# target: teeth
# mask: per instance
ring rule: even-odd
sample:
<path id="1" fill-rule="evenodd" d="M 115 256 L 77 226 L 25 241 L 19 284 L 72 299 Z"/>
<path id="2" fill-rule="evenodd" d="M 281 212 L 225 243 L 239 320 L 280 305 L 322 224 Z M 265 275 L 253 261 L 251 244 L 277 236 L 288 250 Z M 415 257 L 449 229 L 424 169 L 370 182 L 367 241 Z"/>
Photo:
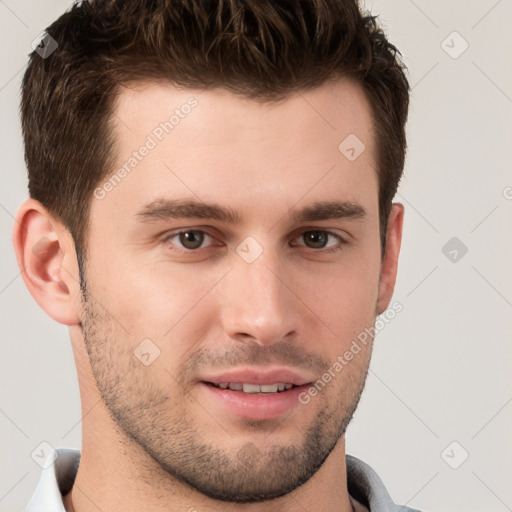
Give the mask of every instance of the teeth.
<path id="1" fill-rule="evenodd" d="M 242 391 L 246 393 L 273 393 L 280 392 L 291 389 L 294 385 L 290 383 L 278 383 L 262 385 L 258 385 L 243 383 L 220 383 L 214 385 L 222 389 L 229 389 L 235 391 Z"/>
<path id="2" fill-rule="evenodd" d="M 261 389 L 259 385 L 245 384 L 244 382 L 243 387 L 243 391 L 246 393 L 256 393 L 261 392 Z"/>
<path id="3" fill-rule="evenodd" d="M 270 385 L 261 385 L 260 388 L 261 392 L 277 392 L 279 387 L 279 384 L 272 384 Z"/>

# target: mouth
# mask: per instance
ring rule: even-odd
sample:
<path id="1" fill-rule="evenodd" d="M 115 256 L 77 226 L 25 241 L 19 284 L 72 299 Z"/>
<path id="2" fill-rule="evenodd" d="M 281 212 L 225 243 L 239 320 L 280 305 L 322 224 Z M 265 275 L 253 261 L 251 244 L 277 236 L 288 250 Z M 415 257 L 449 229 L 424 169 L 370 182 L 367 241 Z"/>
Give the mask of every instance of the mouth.
<path id="1" fill-rule="evenodd" d="M 243 383 L 235 382 L 231 383 L 227 382 L 216 383 L 212 382 L 204 382 L 208 385 L 224 390 L 228 390 L 250 394 L 270 394 L 281 393 L 297 387 L 299 387 L 292 383 L 285 383 L 281 382 L 269 384 L 261 384 L 261 385 L 249 383 Z"/>
<path id="2" fill-rule="evenodd" d="M 253 420 L 272 420 L 289 414 L 301 404 L 300 395 L 306 391 L 313 381 L 310 375 L 303 375 L 293 370 L 282 367 L 265 369 L 243 368 L 214 375 L 204 376 L 199 383 L 205 398 L 205 403 L 223 414 L 227 413 L 230 417 L 243 418 Z M 284 422 L 281 428 L 286 428 Z"/>

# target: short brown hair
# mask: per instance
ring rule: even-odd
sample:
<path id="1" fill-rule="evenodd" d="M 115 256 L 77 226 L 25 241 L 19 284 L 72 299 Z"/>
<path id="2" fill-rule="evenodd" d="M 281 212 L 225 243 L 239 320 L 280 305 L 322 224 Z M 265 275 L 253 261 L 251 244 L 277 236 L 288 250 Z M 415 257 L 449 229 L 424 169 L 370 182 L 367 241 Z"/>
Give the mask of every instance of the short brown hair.
<path id="1" fill-rule="evenodd" d="M 404 168 L 406 145 L 405 127 L 409 101 L 409 86 L 398 50 L 389 42 L 373 16 L 362 14 L 356 0 L 90 0 L 77 3 L 45 30 L 58 45 L 46 58 L 33 51 L 23 79 L 21 110 L 30 196 L 41 202 L 72 234 L 78 256 L 85 252 L 88 221 L 93 189 L 113 170 L 115 147 L 111 123 L 114 101 L 120 85 L 149 80 L 166 80 L 179 86 L 208 89 L 217 86 L 262 102 L 277 100 L 297 91 L 310 89 L 336 77 L 351 76 L 362 86 L 370 102 L 375 125 L 379 187 L 379 207 L 381 246 L 384 253 L 388 215 Z"/>

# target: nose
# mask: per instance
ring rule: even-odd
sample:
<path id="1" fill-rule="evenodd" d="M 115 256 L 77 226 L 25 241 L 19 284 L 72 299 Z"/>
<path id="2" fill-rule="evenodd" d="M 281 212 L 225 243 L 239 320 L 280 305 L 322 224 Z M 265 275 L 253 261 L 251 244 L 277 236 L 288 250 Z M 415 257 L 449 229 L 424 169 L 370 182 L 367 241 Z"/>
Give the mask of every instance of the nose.
<path id="1" fill-rule="evenodd" d="M 300 311 L 301 303 L 294 293 L 289 272 L 286 272 L 284 263 L 279 263 L 276 258 L 269 255 L 266 250 L 256 261 L 249 263 L 239 259 L 223 284 L 223 305 L 221 309 L 221 320 L 224 330 L 230 338 L 239 341 L 252 341 L 262 346 L 275 344 L 280 341 L 293 339 L 300 332 L 302 319 L 306 316 Z"/>

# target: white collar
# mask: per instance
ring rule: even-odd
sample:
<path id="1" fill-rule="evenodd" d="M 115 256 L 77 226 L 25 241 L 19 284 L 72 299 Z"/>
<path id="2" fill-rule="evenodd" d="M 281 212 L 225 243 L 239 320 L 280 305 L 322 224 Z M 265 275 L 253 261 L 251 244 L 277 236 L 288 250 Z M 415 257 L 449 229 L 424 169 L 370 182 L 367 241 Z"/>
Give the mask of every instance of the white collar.
<path id="1" fill-rule="evenodd" d="M 76 449 L 60 448 L 51 450 L 44 463 L 42 472 L 36 488 L 30 500 L 22 512 L 66 512 L 63 501 L 63 496 L 68 493 L 74 482 L 80 459 L 80 450 Z"/>

